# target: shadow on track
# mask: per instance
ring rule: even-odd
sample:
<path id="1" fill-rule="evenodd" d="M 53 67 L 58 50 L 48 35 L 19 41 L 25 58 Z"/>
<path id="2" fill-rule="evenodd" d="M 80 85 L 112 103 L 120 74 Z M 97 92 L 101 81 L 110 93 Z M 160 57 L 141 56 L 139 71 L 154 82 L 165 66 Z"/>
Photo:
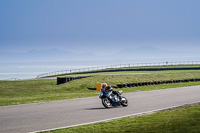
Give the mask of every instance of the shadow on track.
<path id="1" fill-rule="evenodd" d="M 98 108 L 88 108 L 85 110 L 97 110 L 106 109 L 108 108 L 100 107 Z"/>
<path id="2" fill-rule="evenodd" d="M 96 110 L 107 109 L 111 109 L 122 108 L 124 107 L 118 106 L 114 106 L 110 108 L 101 107 L 95 108 L 88 108 L 85 110 Z"/>

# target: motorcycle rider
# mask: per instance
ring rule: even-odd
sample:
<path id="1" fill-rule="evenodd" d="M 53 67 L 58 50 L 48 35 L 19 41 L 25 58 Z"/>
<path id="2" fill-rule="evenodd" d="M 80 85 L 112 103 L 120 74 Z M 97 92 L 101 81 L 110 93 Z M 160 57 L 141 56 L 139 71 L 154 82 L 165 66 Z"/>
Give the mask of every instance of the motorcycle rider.
<path id="1" fill-rule="evenodd" d="M 113 106 L 118 106 L 122 105 L 124 107 L 128 106 L 128 102 L 126 98 L 119 95 L 123 94 L 122 93 L 122 91 L 114 91 L 112 87 L 107 85 L 108 84 L 104 83 L 103 82 L 101 92 L 99 96 L 99 97 L 102 101 L 103 106 L 106 108 L 111 108 Z"/>
<path id="2" fill-rule="evenodd" d="M 106 93 L 112 91 L 112 93 L 117 95 L 118 97 L 119 95 L 116 90 L 115 92 L 112 87 L 107 85 L 108 84 L 104 83 L 103 82 L 101 91 Z"/>

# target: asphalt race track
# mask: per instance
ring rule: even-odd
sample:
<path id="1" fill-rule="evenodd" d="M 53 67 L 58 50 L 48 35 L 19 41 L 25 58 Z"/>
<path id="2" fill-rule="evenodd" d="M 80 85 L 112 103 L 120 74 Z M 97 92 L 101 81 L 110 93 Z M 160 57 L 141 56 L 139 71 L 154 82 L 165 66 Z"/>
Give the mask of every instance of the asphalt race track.
<path id="1" fill-rule="evenodd" d="M 8 106 L 0 107 L 0 133 L 15 133 L 32 132 L 44 130 L 54 129 L 62 127 L 67 127 L 91 123 L 113 119 L 142 113 L 146 113 L 158 110 L 179 106 L 186 104 L 195 103 L 200 102 L 200 86 L 194 86 L 190 87 L 186 87 L 168 89 L 149 91 L 123 94 L 129 101 L 129 107 L 118 107 L 109 109 L 105 109 L 102 104 L 100 99 L 97 97 L 83 98 L 77 99 L 56 101 L 43 103 L 37 103 L 20 105 Z"/>

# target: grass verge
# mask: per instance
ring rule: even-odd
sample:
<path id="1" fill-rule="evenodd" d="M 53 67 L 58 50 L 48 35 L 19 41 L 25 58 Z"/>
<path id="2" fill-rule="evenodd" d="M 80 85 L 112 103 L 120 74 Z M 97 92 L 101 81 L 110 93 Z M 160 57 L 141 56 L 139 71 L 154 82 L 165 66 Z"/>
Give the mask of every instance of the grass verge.
<path id="1" fill-rule="evenodd" d="M 53 131 L 49 131 L 46 133 L 91 133 L 95 132 L 102 133 L 118 132 L 122 133 L 124 132 L 145 133 L 199 133 L 200 131 L 200 104 L 195 105 L 183 107 L 171 110 L 158 112 L 153 114 L 140 116 L 136 117 L 129 117 L 111 121 L 109 122 L 103 122 L 101 123 L 82 126 L 69 128 L 65 129 L 61 129 Z"/>

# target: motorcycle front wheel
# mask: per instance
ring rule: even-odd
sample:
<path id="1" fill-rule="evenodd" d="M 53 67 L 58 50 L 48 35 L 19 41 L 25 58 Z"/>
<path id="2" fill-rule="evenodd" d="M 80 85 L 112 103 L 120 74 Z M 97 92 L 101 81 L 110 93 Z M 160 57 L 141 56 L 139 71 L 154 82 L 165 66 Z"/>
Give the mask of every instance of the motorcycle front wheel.
<path id="1" fill-rule="evenodd" d="M 110 100 L 107 98 L 103 98 L 102 101 L 103 106 L 106 108 L 111 108 L 112 107 L 112 103 L 111 100 Z"/>
<path id="2" fill-rule="evenodd" d="M 127 107 L 128 105 L 128 100 L 124 97 L 122 95 L 121 100 L 121 104 L 123 107 Z"/>

